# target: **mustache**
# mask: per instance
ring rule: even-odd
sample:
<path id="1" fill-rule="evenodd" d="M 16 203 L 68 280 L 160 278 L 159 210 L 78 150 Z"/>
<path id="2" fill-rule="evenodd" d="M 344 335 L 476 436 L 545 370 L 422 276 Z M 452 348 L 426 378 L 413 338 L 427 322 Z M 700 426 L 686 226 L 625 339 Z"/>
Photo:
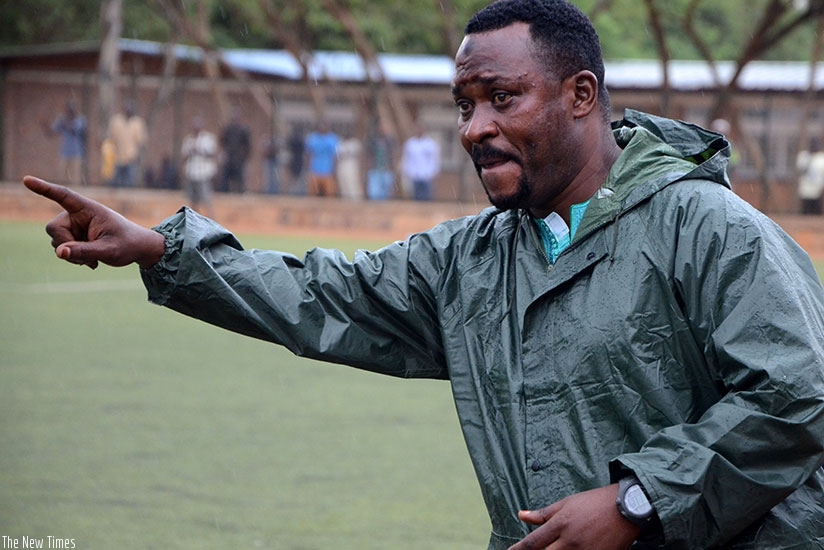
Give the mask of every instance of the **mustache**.
<path id="1" fill-rule="evenodd" d="M 477 166 L 494 162 L 512 161 L 520 165 L 521 164 L 520 159 L 509 153 L 491 146 L 485 146 L 473 145 L 471 152 L 471 156 L 473 163 Z"/>

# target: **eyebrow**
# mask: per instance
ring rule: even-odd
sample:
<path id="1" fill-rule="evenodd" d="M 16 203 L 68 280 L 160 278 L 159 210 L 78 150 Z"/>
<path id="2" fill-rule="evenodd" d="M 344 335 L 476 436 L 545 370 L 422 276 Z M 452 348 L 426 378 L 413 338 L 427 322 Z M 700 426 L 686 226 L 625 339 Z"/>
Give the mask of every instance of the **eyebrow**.
<path id="1" fill-rule="evenodd" d="M 521 78 L 513 78 L 503 77 L 500 75 L 496 75 L 492 76 L 483 76 L 472 79 L 471 84 L 478 84 L 486 86 L 503 83 L 506 84 L 514 84 L 520 82 Z M 465 86 L 466 85 L 451 85 L 451 92 L 453 96 L 458 95 Z"/>

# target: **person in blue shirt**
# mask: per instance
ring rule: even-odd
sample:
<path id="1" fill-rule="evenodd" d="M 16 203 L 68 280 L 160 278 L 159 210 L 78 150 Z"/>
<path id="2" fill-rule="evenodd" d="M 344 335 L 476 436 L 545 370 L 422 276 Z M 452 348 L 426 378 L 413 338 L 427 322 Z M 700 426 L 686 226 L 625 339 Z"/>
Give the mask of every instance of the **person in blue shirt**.
<path id="1" fill-rule="evenodd" d="M 335 175 L 337 156 L 337 148 L 339 141 L 339 136 L 333 132 L 325 122 L 321 122 L 316 130 L 308 135 L 305 142 L 305 147 L 308 160 L 308 175 L 307 180 L 308 194 L 314 196 L 337 196 L 337 186 Z"/>
<path id="2" fill-rule="evenodd" d="M 59 153 L 58 171 L 61 179 L 71 185 L 83 184 L 82 171 L 83 161 L 85 157 L 87 128 L 87 123 L 85 117 L 79 114 L 74 100 L 70 99 L 66 101 L 64 112 L 47 129 L 50 134 L 61 137 L 61 143 Z"/>

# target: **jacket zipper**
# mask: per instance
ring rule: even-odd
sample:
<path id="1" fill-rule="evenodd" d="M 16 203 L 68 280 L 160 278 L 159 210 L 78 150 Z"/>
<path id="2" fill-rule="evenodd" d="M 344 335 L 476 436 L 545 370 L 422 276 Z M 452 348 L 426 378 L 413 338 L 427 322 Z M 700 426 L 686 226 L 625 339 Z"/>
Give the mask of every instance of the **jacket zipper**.
<path id="1" fill-rule="evenodd" d="M 530 228 L 529 232 L 533 241 L 533 243 L 539 250 L 547 265 L 546 275 L 548 275 L 552 270 L 554 266 L 550 261 L 548 254 L 547 254 L 541 238 L 536 227 L 534 225 L 534 221 L 530 218 L 529 220 Z"/>

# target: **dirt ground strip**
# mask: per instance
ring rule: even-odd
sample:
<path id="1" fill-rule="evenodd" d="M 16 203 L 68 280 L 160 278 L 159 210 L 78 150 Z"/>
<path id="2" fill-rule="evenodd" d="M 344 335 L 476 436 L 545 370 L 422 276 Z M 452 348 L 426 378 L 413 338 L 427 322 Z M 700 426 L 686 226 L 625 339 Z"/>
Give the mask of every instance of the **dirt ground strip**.
<path id="1" fill-rule="evenodd" d="M 405 238 L 412 233 L 423 231 L 442 221 L 476 213 L 488 205 L 445 202 L 422 203 L 410 201 L 358 202 L 336 199 L 249 194 L 239 195 L 218 195 L 214 199 L 214 218 L 233 232 L 249 234 L 283 234 L 333 236 L 344 236 L 388 241 Z M 182 192 L 141 189 L 132 190 L 86 187 L 79 191 L 111 207 L 137 222 L 152 227 L 176 211 L 186 202 Z M 0 219 L 46 222 L 60 211 L 56 205 L 31 193 L 19 182 L 0 183 Z M 813 259 L 824 261 L 824 216 L 782 215 L 770 216 L 801 245 Z"/>

